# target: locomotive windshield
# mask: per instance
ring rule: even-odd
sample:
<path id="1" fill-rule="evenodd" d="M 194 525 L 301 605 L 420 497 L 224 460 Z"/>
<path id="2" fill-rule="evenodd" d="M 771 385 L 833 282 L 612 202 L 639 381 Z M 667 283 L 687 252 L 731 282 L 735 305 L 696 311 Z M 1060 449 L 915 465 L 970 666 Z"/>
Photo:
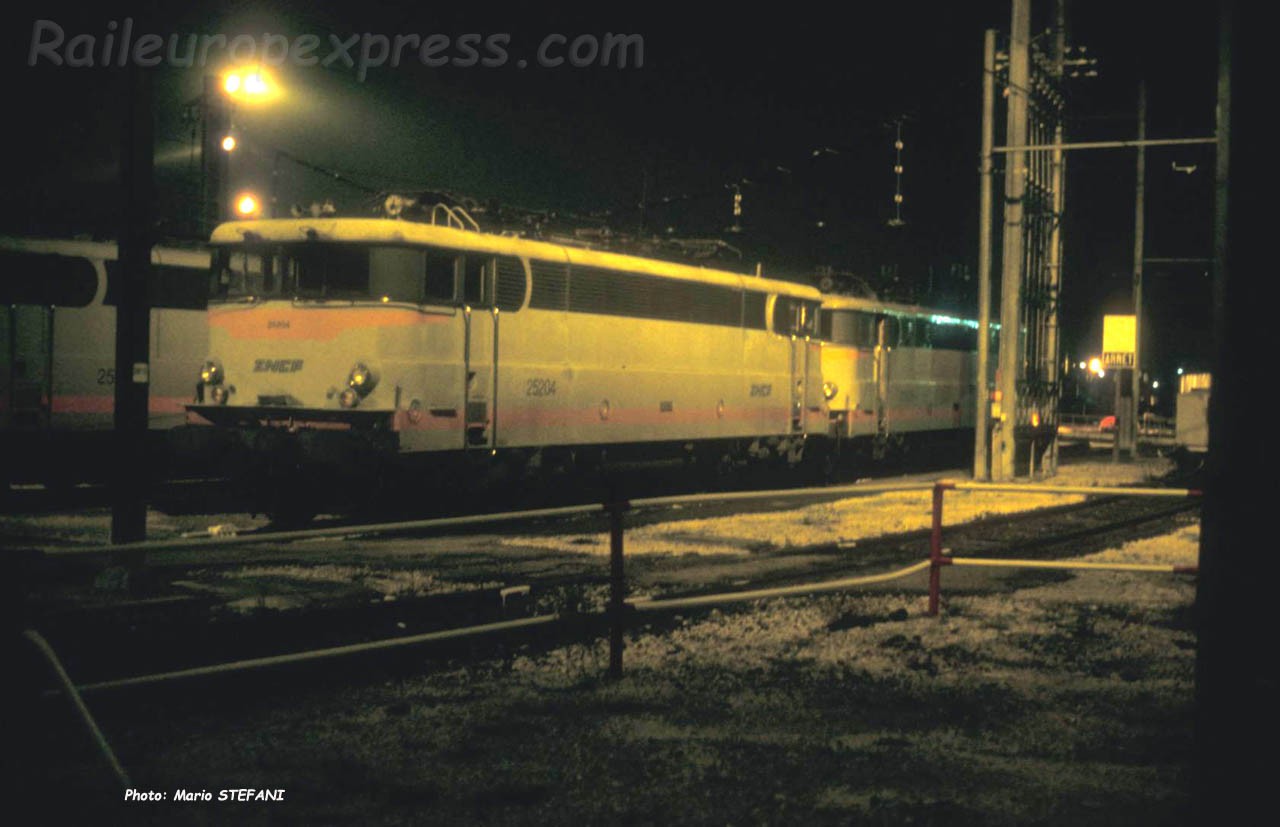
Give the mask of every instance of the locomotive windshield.
<path id="1" fill-rule="evenodd" d="M 450 252 L 425 250 L 420 248 L 342 244 L 299 243 L 295 244 L 242 246 L 225 248 L 215 254 L 212 270 L 211 298 L 215 301 L 252 301 L 279 298 L 310 300 L 449 303 L 454 300 L 456 260 L 458 256 Z"/>

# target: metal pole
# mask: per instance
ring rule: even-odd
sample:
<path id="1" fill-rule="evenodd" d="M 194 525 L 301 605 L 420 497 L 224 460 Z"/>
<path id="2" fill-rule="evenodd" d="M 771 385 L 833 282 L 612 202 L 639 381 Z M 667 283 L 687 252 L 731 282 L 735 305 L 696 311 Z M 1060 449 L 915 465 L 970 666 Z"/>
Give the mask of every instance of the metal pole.
<path id="1" fill-rule="evenodd" d="M 45 638 L 36 631 L 28 629 L 23 632 L 23 636 L 39 651 L 54 674 L 59 684 L 72 706 L 77 716 L 110 769 L 113 776 L 119 786 L 126 789 L 132 786 L 129 776 L 112 749 L 57 655 Z"/>
<path id="2" fill-rule="evenodd" d="M 1140 145 L 1137 153 L 1133 288 L 1133 298 L 1135 318 L 1135 344 L 1134 363 L 1131 380 L 1131 399 L 1129 409 L 1129 421 L 1126 433 L 1131 435 L 1126 443 L 1133 456 L 1137 455 L 1138 424 L 1143 356 L 1142 344 L 1143 338 L 1143 314 L 1142 293 L 1145 223 L 1144 219 L 1145 185 L 1145 147 Z M 1138 141 L 1145 140 L 1147 103 L 1145 81 L 1140 81 L 1138 97 Z"/>
<path id="3" fill-rule="evenodd" d="M 990 397 L 989 380 L 989 361 L 991 286 L 992 201 L 993 171 L 992 149 L 994 129 L 995 44 L 996 31 L 988 29 L 984 36 L 982 112 L 978 268 L 978 333 L 975 387 L 975 406 L 974 478 L 978 480 L 990 479 L 989 424 Z"/>
<path id="4" fill-rule="evenodd" d="M 1123 377 L 1123 369 L 1117 368 L 1113 374 L 1114 393 L 1113 398 L 1113 414 L 1115 418 L 1115 423 L 1113 435 L 1112 458 L 1112 463 L 1119 462 L 1120 446 L 1122 439 L 1122 434 L 1125 423 L 1123 422 L 1124 416 L 1121 411 L 1121 385 Z"/>
<path id="5" fill-rule="evenodd" d="M 200 234 L 207 240 L 214 227 L 224 219 L 226 202 L 224 190 L 226 175 L 226 153 L 221 148 L 221 140 L 228 130 L 228 119 L 225 104 L 221 94 L 217 77 L 211 74 L 204 76 L 201 96 L 202 130 L 201 152 L 202 190 Z"/>
<path id="6" fill-rule="evenodd" d="M 1046 348 L 1048 355 L 1049 380 L 1054 391 L 1052 409 L 1049 413 L 1055 426 L 1061 399 L 1061 375 L 1059 371 L 1059 340 L 1058 307 L 1061 292 L 1063 252 L 1062 223 L 1065 207 L 1065 155 L 1061 149 L 1054 149 L 1051 158 L 1051 185 L 1053 189 L 1052 224 L 1049 242 L 1047 269 L 1047 291 L 1050 303 L 1046 325 Z M 1060 84 L 1063 78 L 1066 47 L 1066 29 L 1065 0 L 1057 0 L 1055 7 L 1054 75 Z M 1046 453 L 1047 467 L 1042 469 L 1046 477 L 1056 475 L 1058 447 L 1056 429 Z M 1064 113 L 1059 109 L 1054 126 L 1054 144 L 1059 145 L 1064 142 Z"/>
<path id="7" fill-rule="evenodd" d="M 998 382 L 1002 405 L 999 444 L 993 459 L 993 478 L 1006 481 L 1015 477 L 1015 433 L 1019 408 L 1018 387 L 1021 340 L 1022 283 L 1025 253 L 1024 244 L 1024 197 L 1026 189 L 1026 153 L 1019 151 L 1009 153 L 1005 169 L 1005 210 Z M 1028 120 L 1028 95 L 1030 72 L 1030 0 L 1013 0 L 1009 68 L 1007 135 L 1010 145 L 1026 144 Z"/>
<path id="8" fill-rule="evenodd" d="M 610 630 L 610 642 L 609 677 L 615 679 L 622 677 L 623 670 L 625 592 L 625 574 L 623 548 L 623 512 L 629 508 L 629 504 L 624 501 L 609 503 L 606 507 L 609 515 L 610 529 L 610 597 L 609 608 Z"/>

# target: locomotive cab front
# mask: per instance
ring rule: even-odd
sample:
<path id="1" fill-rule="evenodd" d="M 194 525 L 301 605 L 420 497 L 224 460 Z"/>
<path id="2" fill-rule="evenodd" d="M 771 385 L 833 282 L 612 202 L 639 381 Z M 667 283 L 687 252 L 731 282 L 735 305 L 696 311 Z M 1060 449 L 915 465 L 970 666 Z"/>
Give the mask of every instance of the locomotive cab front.
<path id="1" fill-rule="evenodd" d="M 244 454 L 260 465 L 264 457 L 285 457 L 295 469 L 319 465 L 366 466 L 406 451 L 463 449 L 487 439 L 483 352 L 492 346 L 497 309 L 493 299 L 497 265 L 492 254 L 405 242 L 397 233 L 398 222 L 336 218 L 327 222 L 284 220 L 227 224 L 215 231 L 209 314 L 210 352 L 199 372 L 195 403 L 187 407 L 194 421 L 208 422 L 238 436 Z"/>

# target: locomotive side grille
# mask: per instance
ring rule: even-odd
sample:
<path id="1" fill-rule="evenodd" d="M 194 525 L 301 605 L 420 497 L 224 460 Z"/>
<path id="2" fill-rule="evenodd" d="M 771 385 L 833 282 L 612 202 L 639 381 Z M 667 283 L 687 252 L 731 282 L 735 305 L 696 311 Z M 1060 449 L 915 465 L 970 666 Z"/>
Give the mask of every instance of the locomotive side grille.
<path id="1" fill-rule="evenodd" d="M 682 281 L 592 267 L 573 267 L 570 274 L 569 311 L 740 327 L 742 318 L 742 293 L 732 288 L 716 285 Z"/>
<path id="2" fill-rule="evenodd" d="M 505 313 L 518 310 L 523 306 L 526 289 L 526 277 L 523 265 L 519 259 L 508 256 L 497 256 L 496 274 L 495 301 L 497 308 Z"/>
<path id="3" fill-rule="evenodd" d="M 533 260 L 531 266 L 533 281 L 530 303 L 531 308 L 555 310 L 567 310 L 568 277 L 567 265 Z"/>
<path id="4" fill-rule="evenodd" d="M 531 308 L 724 326 L 763 330 L 767 329 L 765 314 L 767 295 L 761 292 L 744 291 L 731 287 L 590 266 L 574 266 L 570 269 L 561 264 L 534 260 L 530 262 L 533 281 L 529 304 Z M 510 296 L 524 285 L 513 272 Z M 503 262 L 499 259 L 499 294 L 503 290 L 501 283 Z"/>

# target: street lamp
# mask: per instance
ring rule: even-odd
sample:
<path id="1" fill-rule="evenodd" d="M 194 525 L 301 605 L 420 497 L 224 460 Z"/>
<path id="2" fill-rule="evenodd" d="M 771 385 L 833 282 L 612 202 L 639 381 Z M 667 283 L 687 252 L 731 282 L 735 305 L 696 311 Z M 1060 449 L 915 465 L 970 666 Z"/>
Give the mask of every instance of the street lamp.
<path id="1" fill-rule="evenodd" d="M 261 211 L 261 206 L 256 195 L 251 192 L 245 191 L 237 195 L 235 201 L 235 209 L 238 217 L 243 218 L 254 218 L 259 216 Z"/>
<path id="2" fill-rule="evenodd" d="M 235 68 L 223 75 L 222 88 L 225 94 L 237 103 L 256 104 L 272 102 L 282 95 L 281 87 L 267 70 L 259 66 Z"/>
<path id="3" fill-rule="evenodd" d="M 203 134 L 202 139 L 202 207 L 201 234 L 207 236 L 217 224 L 229 217 L 228 211 L 236 217 L 248 217 L 241 208 L 241 198 L 230 199 L 230 154 L 238 150 L 240 143 L 235 131 L 236 108 L 240 106 L 256 106 L 277 101 L 283 94 L 283 89 L 268 70 L 260 66 L 251 65 L 231 69 L 219 75 L 205 75 L 201 101 Z M 261 213 L 261 203 L 255 198 L 254 218 Z"/>

